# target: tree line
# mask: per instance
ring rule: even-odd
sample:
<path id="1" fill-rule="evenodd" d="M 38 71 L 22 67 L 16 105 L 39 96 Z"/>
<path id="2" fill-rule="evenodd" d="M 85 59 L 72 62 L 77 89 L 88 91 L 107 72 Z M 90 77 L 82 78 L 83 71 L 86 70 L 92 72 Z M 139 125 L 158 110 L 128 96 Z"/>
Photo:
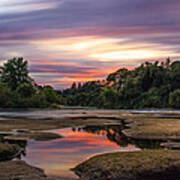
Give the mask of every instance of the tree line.
<path id="1" fill-rule="evenodd" d="M 50 86 L 41 86 L 36 83 L 35 80 L 30 77 L 28 69 L 28 62 L 22 58 L 14 58 L 5 62 L 0 68 L 0 108 L 43 108 L 50 107 L 55 108 L 60 106 L 58 105 L 79 106 L 85 106 L 112 109 L 133 109 L 156 108 L 180 108 L 180 61 L 175 61 L 171 62 L 169 58 L 165 61 L 161 62 L 157 61 L 153 63 L 147 62 L 142 64 L 133 70 L 129 70 L 125 68 L 122 68 L 115 72 L 108 75 L 107 78 L 101 81 L 90 81 L 83 83 L 73 83 L 71 87 L 62 91 L 56 91 Z"/>
<path id="2" fill-rule="evenodd" d="M 28 69 L 28 62 L 22 58 L 13 58 L 4 63 L 0 68 L 0 108 L 39 108 L 52 107 L 56 107 L 56 104 L 59 104 L 60 102 L 61 97 L 55 92 L 51 86 L 41 86 L 39 85 L 30 77 Z"/>
<path id="3" fill-rule="evenodd" d="M 93 81 L 87 82 L 83 84 L 79 83 L 73 83 L 71 88 L 64 90 L 62 94 L 64 98 L 64 102 L 66 105 L 77 106 L 88 106 L 100 108 L 121 109 L 133 109 L 156 108 L 180 108 L 180 61 L 171 62 L 169 58 L 165 61 L 159 62 L 160 61 L 153 62 L 155 63 L 146 62 L 142 64 L 138 67 L 133 70 L 129 70 L 125 68 L 120 69 L 117 71 L 108 75 L 107 79 L 102 81 Z"/>

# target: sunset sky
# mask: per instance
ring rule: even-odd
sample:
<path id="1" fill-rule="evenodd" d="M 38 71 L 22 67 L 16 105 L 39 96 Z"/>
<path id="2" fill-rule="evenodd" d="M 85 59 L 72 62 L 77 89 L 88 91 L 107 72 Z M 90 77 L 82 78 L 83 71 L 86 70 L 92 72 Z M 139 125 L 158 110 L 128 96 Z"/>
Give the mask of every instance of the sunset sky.
<path id="1" fill-rule="evenodd" d="M 143 62 L 170 57 L 177 60 L 180 56 L 180 0 L 81 0 L 0 0 L 0 64 L 6 60 L 15 57 L 22 56 L 29 61 L 31 75 L 39 84 L 49 84 L 58 89 L 66 88 L 74 81 L 85 81 L 105 78 L 107 74 L 116 70 L 122 67 L 132 68 Z"/>

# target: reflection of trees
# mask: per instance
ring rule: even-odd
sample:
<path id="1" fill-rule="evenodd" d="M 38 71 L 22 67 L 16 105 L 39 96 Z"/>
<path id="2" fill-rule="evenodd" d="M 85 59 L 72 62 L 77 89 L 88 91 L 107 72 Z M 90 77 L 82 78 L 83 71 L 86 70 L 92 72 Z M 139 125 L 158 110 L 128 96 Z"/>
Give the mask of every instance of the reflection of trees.
<path id="1" fill-rule="evenodd" d="M 123 125 L 90 125 L 92 126 L 87 126 L 80 128 L 74 128 L 71 130 L 78 132 L 83 131 L 96 134 L 98 135 L 102 135 L 107 137 L 108 139 L 109 140 L 116 143 L 117 144 L 122 147 L 125 147 L 129 145 L 127 144 L 132 144 L 139 148 L 144 149 L 159 149 L 160 147 L 160 143 L 163 141 L 155 140 L 145 140 L 130 138 L 126 137 L 122 132 L 123 129 L 125 129 L 125 126 Z"/>
<path id="2" fill-rule="evenodd" d="M 128 145 L 128 142 L 126 136 L 125 137 L 122 133 L 123 128 L 124 130 L 124 126 L 122 125 L 96 125 L 98 126 L 94 125 L 90 125 L 92 126 L 87 126 L 80 128 L 73 128 L 72 130 L 77 132 L 82 131 L 83 131 L 96 134 L 98 135 L 102 135 L 107 137 L 110 141 L 114 142 L 119 145 L 124 147 Z"/>
<path id="3" fill-rule="evenodd" d="M 158 140 L 144 139 L 135 139 L 131 138 L 130 141 L 131 144 L 134 144 L 138 147 L 142 149 L 158 149 L 162 148 L 160 146 L 161 142 L 163 142 L 162 140 Z"/>

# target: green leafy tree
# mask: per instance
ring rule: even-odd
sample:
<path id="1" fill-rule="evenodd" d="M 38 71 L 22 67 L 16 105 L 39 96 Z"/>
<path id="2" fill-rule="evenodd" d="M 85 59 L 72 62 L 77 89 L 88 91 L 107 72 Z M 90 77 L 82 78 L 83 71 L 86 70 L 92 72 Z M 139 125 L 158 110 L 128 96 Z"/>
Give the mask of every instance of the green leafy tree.
<path id="1" fill-rule="evenodd" d="M 104 90 L 101 95 L 102 95 L 102 96 L 104 100 L 104 106 L 107 108 L 112 108 L 112 109 L 116 108 L 117 104 L 117 99 L 118 95 L 117 92 L 112 88 L 114 87 L 108 86 L 107 85 L 104 89 Z"/>
<path id="2" fill-rule="evenodd" d="M 63 97 L 67 98 L 67 104 L 72 105 L 94 106 L 100 108 L 121 108 L 125 109 L 132 108 L 166 108 L 170 107 L 169 101 L 173 107 L 177 107 L 179 100 L 173 99 L 172 91 L 173 92 L 180 88 L 180 61 L 171 62 L 169 58 L 161 63 L 158 61 L 153 62 L 155 63 L 147 62 L 142 64 L 138 67 L 132 70 L 124 69 L 120 69 L 116 72 L 112 73 L 107 77 L 106 81 L 90 81 L 85 83 L 78 87 L 73 83 L 72 87 L 62 92 Z M 171 99 L 169 94 L 171 93 Z"/>
<path id="3" fill-rule="evenodd" d="M 172 63 L 170 67 L 171 67 L 171 72 L 169 72 L 171 86 L 173 90 L 180 89 L 180 61 L 176 61 Z"/>
<path id="4" fill-rule="evenodd" d="M 142 95 L 137 97 L 139 98 L 135 99 L 135 102 L 134 107 L 138 106 L 136 107 L 138 108 L 155 108 L 159 107 L 161 108 L 163 104 L 162 101 L 160 94 L 160 90 L 158 88 L 154 87 L 152 88 L 148 91 L 141 94 Z"/>
<path id="5" fill-rule="evenodd" d="M 173 72 L 180 72 L 180 61 L 176 61 L 172 63 L 171 66 L 170 66 Z"/>
<path id="6" fill-rule="evenodd" d="M 51 86 L 46 86 L 44 87 L 42 92 L 45 97 L 47 101 L 47 102 L 52 103 L 56 103 L 58 101 L 58 97 L 56 92 L 55 92 Z"/>
<path id="7" fill-rule="evenodd" d="M 45 108 L 49 106 L 49 104 L 46 99 L 45 95 L 41 92 L 38 93 L 32 96 L 29 100 L 29 107 L 34 108 Z"/>
<path id="8" fill-rule="evenodd" d="M 11 90 L 5 83 L 1 82 L 0 83 L 0 107 L 2 108 L 13 107 L 14 105 L 12 99 L 13 94 Z"/>
<path id="9" fill-rule="evenodd" d="M 179 109 L 180 107 L 180 89 L 178 89 L 176 90 L 172 92 L 171 92 L 169 96 L 170 96 L 169 99 L 169 104 L 174 108 L 175 108 Z"/>
<path id="10" fill-rule="evenodd" d="M 0 77 L 1 81 L 7 84 L 11 89 L 16 90 L 16 89 L 19 85 L 23 83 L 27 83 L 31 82 L 31 79 L 28 74 L 28 62 L 22 58 L 14 58 L 9 60 L 0 67 L 1 72 L 1 76 Z"/>
<path id="11" fill-rule="evenodd" d="M 35 91 L 36 91 L 34 86 L 30 83 L 23 83 L 21 84 L 17 87 L 16 92 L 20 94 L 22 97 L 26 98 L 31 97 L 34 93 L 35 95 Z"/>

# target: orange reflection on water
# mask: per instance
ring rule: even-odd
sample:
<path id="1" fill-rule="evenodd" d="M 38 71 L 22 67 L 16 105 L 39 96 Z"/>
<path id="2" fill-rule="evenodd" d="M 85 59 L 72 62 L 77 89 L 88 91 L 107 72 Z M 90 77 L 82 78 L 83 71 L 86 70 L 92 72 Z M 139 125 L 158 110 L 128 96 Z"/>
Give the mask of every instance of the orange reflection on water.
<path id="1" fill-rule="evenodd" d="M 109 133 L 113 135 L 115 134 L 115 131 L 110 129 L 108 132 L 105 130 L 100 130 L 95 133 L 82 131 L 83 130 L 74 131 L 70 128 L 54 131 L 57 133 L 65 137 L 51 141 L 30 141 L 27 148 L 27 155 L 24 159 L 29 163 L 40 168 L 44 169 L 47 174 L 52 175 L 56 175 L 70 177 L 77 177 L 69 170 L 89 157 L 96 154 L 107 152 L 118 151 L 123 150 L 121 151 L 127 150 L 127 151 L 136 149 L 134 145 L 128 145 L 125 147 L 120 146 L 115 142 L 107 138 L 107 134 Z"/>

